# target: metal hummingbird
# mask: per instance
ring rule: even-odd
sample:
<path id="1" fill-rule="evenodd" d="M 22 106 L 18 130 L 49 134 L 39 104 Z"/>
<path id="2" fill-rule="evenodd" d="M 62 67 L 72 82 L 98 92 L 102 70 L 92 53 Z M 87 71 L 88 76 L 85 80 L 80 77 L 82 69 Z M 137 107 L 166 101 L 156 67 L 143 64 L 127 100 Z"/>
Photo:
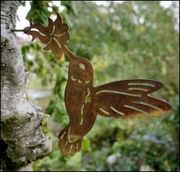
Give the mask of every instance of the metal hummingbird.
<path id="1" fill-rule="evenodd" d="M 91 130 L 96 120 L 97 115 L 101 115 L 105 117 L 111 117 L 124 119 L 136 116 L 145 116 L 152 117 L 159 116 L 170 110 L 171 106 L 166 102 L 153 97 L 149 95 L 163 87 L 162 83 L 157 81 L 144 79 L 139 79 L 123 80 L 109 83 L 95 87 L 93 84 L 93 78 L 94 72 L 92 64 L 87 59 L 78 57 L 66 47 L 67 42 L 70 38 L 68 26 L 62 21 L 61 17 L 58 13 L 55 21 L 53 21 L 49 18 L 49 23 L 47 27 L 30 22 L 30 26 L 21 31 L 29 35 L 31 35 L 33 40 L 37 38 L 43 43 L 46 44 L 45 50 L 51 50 L 58 62 L 61 59 L 63 52 L 69 60 L 68 79 L 65 91 L 65 104 L 69 116 L 70 122 L 58 135 L 60 149 L 63 155 L 72 155 L 81 150 L 82 141 L 84 136 Z"/>

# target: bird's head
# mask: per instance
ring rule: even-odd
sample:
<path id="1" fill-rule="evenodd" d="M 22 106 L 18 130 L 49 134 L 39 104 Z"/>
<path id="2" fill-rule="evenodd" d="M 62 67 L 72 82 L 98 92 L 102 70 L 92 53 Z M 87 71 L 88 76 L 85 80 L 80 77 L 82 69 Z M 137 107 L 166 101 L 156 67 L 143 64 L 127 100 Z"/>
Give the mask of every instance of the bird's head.
<path id="1" fill-rule="evenodd" d="M 70 63 L 69 70 L 69 76 L 71 80 L 78 83 L 83 85 L 87 85 L 91 84 L 92 86 L 93 78 L 93 68 L 91 64 L 87 59 L 82 59 L 77 58 L 73 59 Z"/>

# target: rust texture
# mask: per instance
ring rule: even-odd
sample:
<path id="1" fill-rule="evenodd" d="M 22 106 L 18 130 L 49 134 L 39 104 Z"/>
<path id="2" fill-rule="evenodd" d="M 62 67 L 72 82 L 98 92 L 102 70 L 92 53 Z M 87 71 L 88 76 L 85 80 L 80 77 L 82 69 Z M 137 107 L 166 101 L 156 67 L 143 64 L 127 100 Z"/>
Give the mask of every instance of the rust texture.
<path id="1" fill-rule="evenodd" d="M 142 79 L 125 80 L 108 83 L 100 86 L 94 87 L 93 80 L 93 73 L 94 73 L 92 64 L 86 58 L 80 58 L 71 52 L 66 46 L 67 42 L 70 38 L 68 26 L 63 22 L 59 14 L 57 14 L 57 18 L 54 22 L 50 19 L 47 27 L 30 22 L 30 26 L 24 29 L 24 33 L 32 36 L 33 40 L 37 38 L 43 43 L 46 44 L 45 50 L 51 50 L 58 62 L 61 59 L 63 52 L 69 60 L 68 79 L 65 91 L 65 104 L 69 116 L 70 122 L 59 134 L 59 146 L 63 156 L 72 155 L 81 150 L 82 140 L 85 135 L 90 131 L 94 124 L 97 115 L 101 115 L 105 117 L 123 118 L 123 119 L 137 116 L 138 117 L 143 116 L 152 117 L 159 116 L 170 110 L 171 106 L 166 102 L 148 95 L 162 88 L 163 84 L 157 81 Z"/>

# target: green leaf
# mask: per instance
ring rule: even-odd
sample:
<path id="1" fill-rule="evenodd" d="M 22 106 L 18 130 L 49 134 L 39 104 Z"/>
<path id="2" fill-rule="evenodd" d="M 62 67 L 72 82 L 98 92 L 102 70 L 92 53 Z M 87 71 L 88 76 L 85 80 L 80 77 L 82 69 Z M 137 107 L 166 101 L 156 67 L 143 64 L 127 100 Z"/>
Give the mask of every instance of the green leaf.
<path id="1" fill-rule="evenodd" d="M 82 144 L 82 151 L 87 152 L 91 151 L 91 147 L 90 140 L 88 138 L 84 138 Z"/>

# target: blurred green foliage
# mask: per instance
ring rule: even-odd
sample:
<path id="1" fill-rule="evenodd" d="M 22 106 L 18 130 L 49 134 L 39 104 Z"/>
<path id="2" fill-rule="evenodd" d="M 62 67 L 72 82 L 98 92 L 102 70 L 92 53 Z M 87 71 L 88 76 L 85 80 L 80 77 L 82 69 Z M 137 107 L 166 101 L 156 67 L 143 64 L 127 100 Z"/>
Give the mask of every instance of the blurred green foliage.
<path id="1" fill-rule="evenodd" d="M 158 80 L 163 82 L 165 86 L 162 90 L 155 94 L 170 102 L 172 106 L 172 111 L 164 116 L 154 119 L 124 120 L 98 118 L 94 127 L 86 137 L 83 142 L 82 151 L 76 154 L 72 157 L 63 157 L 58 148 L 57 134 L 60 130 L 54 126 L 61 125 L 60 129 L 68 123 L 68 118 L 64 103 L 64 91 L 67 79 L 68 63 L 64 57 L 58 65 L 52 54 L 42 50 L 43 45 L 38 42 L 34 42 L 22 47 L 23 55 L 27 72 L 36 74 L 37 79 L 41 81 L 40 87 L 43 89 L 49 89 L 53 91 L 49 104 L 44 111 L 51 116 L 51 120 L 57 124 L 51 126 L 49 134 L 53 142 L 53 151 L 49 156 L 37 161 L 33 165 L 35 170 L 39 171 L 88 170 L 93 170 L 97 171 L 104 170 L 115 171 L 113 170 L 126 171 L 152 170 L 169 171 L 178 170 L 179 142 L 179 94 L 178 85 L 179 81 L 178 74 L 178 42 L 179 32 L 173 28 L 176 22 L 173 11 L 177 6 L 177 2 L 173 2 L 171 6 L 166 9 L 161 6 L 159 1 L 154 1 L 142 2 L 134 1 L 121 3 L 113 2 L 106 2 L 106 5 L 102 5 L 98 6 L 95 2 L 86 2 L 62 1 L 60 6 L 64 9 L 61 13 L 63 17 L 70 27 L 71 38 L 68 45 L 78 56 L 90 59 L 93 64 L 95 71 L 95 79 L 94 81 L 96 85 L 112 81 L 133 78 L 142 78 Z M 59 11 L 59 7 L 53 5 L 52 1 L 32 1 L 31 9 L 28 14 L 28 18 L 41 23 L 46 23 L 47 17 Z M 27 86 L 32 89 L 34 80 Z M 50 13 L 48 7 L 52 9 Z"/>

